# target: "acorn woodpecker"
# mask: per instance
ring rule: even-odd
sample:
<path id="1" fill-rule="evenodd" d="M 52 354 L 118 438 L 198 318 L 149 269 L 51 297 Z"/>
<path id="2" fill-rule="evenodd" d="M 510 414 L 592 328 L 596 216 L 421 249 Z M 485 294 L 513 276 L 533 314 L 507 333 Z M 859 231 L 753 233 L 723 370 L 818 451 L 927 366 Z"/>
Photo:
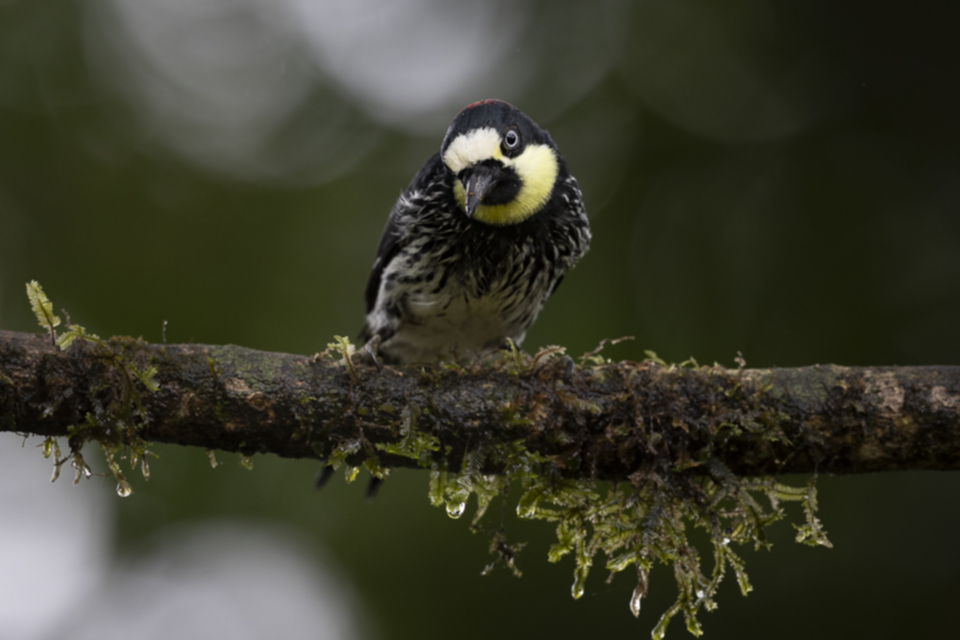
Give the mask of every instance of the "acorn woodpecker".
<path id="1" fill-rule="evenodd" d="M 482 353 L 508 345 L 508 340 L 519 346 L 528 330 L 565 275 L 587 251 L 591 236 L 580 190 L 551 137 L 519 109 L 501 100 L 483 100 L 463 108 L 448 129 L 439 151 L 428 160 L 396 202 L 388 218 L 366 288 L 367 317 L 361 336 L 371 355 L 378 355 L 386 362 L 399 364 L 452 358 L 456 354 Z"/>

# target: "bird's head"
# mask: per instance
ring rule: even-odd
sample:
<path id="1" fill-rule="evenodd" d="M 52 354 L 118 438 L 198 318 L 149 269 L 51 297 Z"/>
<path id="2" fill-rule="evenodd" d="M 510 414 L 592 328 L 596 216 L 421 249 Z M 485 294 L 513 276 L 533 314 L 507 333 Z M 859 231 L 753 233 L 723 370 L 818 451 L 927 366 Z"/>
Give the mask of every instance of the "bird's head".
<path id="1" fill-rule="evenodd" d="M 501 100 L 485 100 L 470 105 L 461 111 L 450 126 L 441 147 L 442 161 L 455 176 L 454 195 L 467 216 L 488 224 L 503 226 L 522 222 L 542 209 L 550 199 L 564 165 L 550 136 L 517 108 Z"/>

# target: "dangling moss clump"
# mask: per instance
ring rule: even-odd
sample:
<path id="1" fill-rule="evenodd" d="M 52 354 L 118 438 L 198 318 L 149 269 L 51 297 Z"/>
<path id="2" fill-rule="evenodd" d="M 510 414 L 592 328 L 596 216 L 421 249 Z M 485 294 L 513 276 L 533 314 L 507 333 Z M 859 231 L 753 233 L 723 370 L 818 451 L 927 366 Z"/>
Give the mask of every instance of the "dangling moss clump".
<path id="1" fill-rule="evenodd" d="M 95 411 L 86 413 L 83 420 L 68 429 L 69 454 L 62 458 L 58 438 L 50 437 L 43 442 L 43 455 L 48 458 L 52 455 L 54 461 L 53 482 L 59 477 L 61 467 L 69 461 L 75 470 L 74 485 L 82 478 L 93 475 L 81 452 L 87 442 L 96 441 L 103 452 L 107 466 L 117 482 L 117 494 L 127 498 L 132 492 L 131 485 L 123 473 L 120 462 L 126 460 L 134 470 L 139 465 L 144 478 L 149 479 L 150 472 L 147 456 L 153 456 L 139 432 L 147 417 L 142 401 L 143 394 L 156 392 L 159 388 L 155 380 L 157 369 L 149 364 L 139 365 L 125 355 L 126 343 L 133 339 L 113 339 L 108 341 L 67 320 L 67 330 L 58 336 L 55 328 L 61 325 L 61 320 L 53 311 L 53 304 L 47 297 L 36 280 L 25 285 L 29 301 L 40 326 L 48 332 L 54 345 L 64 352 L 84 348 L 91 350 L 90 357 L 78 361 L 79 365 L 100 370 L 91 379 L 109 380 L 113 383 L 88 390 Z"/>
<path id="2" fill-rule="evenodd" d="M 752 590 L 743 560 L 733 548 L 750 544 L 756 549 L 769 549 L 765 528 L 786 516 L 781 503 L 793 501 L 802 503 L 806 522 L 796 526 L 798 543 L 832 547 L 816 514 L 817 496 L 813 479 L 804 487 L 790 487 L 770 478 L 741 478 L 732 473 L 719 457 L 712 455 L 712 443 L 747 432 L 762 440 L 788 442 L 777 415 L 763 421 L 719 421 L 704 432 L 698 425 L 671 424 L 669 428 L 706 441 L 694 460 L 689 454 L 657 456 L 622 482 L 563 478 L 554 459 L 525 449 L 523 441 L 468 451 L 456 470 L 435 459 L 440 444 L 435 435 L 417 430 L 418 408 L 408 405 L 403 414 L 402 440 L 396 444 L 377 444 L 381 451 L 418 460 L 420 465 L 431 468 L 428 496 L 432 505 L 445 508 L 450 518 L 461 518 L 471 495 L 476 495 L 477 508 L 470 528 L 488 533 L 495 561 L 485 568 L 484 575 L 501 564 L 520 576 L 515 559 L 523 544 L 508 544 L 503 525 L 488 531 L 480 522 L 495 496 L 507 500 L 510 487 L 516 483 L 523 489 L 515 508 L 518 518 L 556 523 L 556 541 L 547 554 L 551 563 L 572 555 L 574 561 L 573 598 L 582 597 L 587 576 L 601 553 L 610 580 L 618 572 L 635 569 L 639 578 L 628 604 L 636 617 L 648 589 L 650 572 L 656 563 L 671 566 L 679 593 L 677 601 L 662 615 L 651 636 L 663 639 L 670 619 L 682 612 L 689 632 L 698 637 L 703 632 L 697 615 L 701 608 L 714 610 L 717 587 L 731 569 L 744 596 Z M 563 356 L 563 348 L 551 347 L 530 358 L 513 349 L 494 365 L 519 375 L 541 365 L 542 360 Z M 689 540 L 690 529 L 702 528 L 708 536 L 713 569 L 705 572 L 699 551 Z M 702 368 L 693 360 L 671 367 L 648 351 L 649 360 L 669 370 Z M 647 425 L 646 437 L 653 447 L 672 437 Z M 581 367 L 607 364 L 597 350 L 584 356 Z M 338 465 L 354 450 L 333 453 L 331 464 Z M 745 393 L 740 381 L 728 386 L 727 395 Z M 503 469 L 497 474 L 483 473 L 490 468 Z"/>

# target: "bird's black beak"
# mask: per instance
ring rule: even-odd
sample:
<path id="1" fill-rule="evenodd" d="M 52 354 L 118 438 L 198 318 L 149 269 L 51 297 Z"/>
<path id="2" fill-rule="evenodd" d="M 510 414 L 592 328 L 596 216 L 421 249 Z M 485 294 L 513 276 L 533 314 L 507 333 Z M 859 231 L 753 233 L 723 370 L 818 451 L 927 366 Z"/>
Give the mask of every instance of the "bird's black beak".
<path id="1" fill-rule="evenodd" d="M 500 168 L 483 164 L 478 164 L 466 170 L 459 176 L 465 192 L 465 210 L 468 217 L 472 218 L 477 208 L 482 202 L 484 198 L 497 183 L 500 173 Z"/>

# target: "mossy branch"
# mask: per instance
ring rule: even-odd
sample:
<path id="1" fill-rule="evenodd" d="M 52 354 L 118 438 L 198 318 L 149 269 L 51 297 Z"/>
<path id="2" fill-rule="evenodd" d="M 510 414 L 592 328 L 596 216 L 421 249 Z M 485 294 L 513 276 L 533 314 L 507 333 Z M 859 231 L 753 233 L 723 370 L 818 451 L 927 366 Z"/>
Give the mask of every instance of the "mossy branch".
<path id="1" fill-rule="evenodd" d="M 579 598 L 599 551 L 611 576 L 635 566 L 638 577 L 629 608 L 637 616 L 655 562 L 672 565 L 679 593 L 676 603 L 663 614 L 651 635 L 662 638 L 672 617 L 682 614 L 692 635 L 702 634 L 697 612 L 716 608 L 715 592 L 729 567 L 745 596 L 752 588 L 734 544 L 769 548 L 764 529 L 786 515 L 780 502 L 801 501 L 806 522 L 796 526 L 798 543 L 831 546 L 816 513 L 816 488 L 781 485 L 779 474 L 960 468 L 960 367 L 857 368 L 818 366 L 795 369 L 746 369 L 740 357 L 738 369 L 665 364 L 654 357 L 644 362 L 610 362 L 591 352 L 576 366 L 555 346 L 529 356 L 515 349 L 484 362 L 377 369 L 352 362 L 349 342 L 339 339 L 326 352 L 310 357 L 257 351 L 236 346 L 156 345 L 129 338 L 102 340 L 71 324 L 62 338 L 0 331 L 0 430 L 47 436 L 43 454 L 55 456 L 55 474 L 69 460 L 79 476 L 90 473 L 80 451 L 85 441 L 99 441 L 122 496 L 131 493 L 119 461 L 140 462 L 147 476 L 148 440 L 207 448 L 241 452 L 241 463 L 257 452 L 325 460 L 329 471 L 345 464 L 347 480 L 355 478 L 361 464 L 377 479 L 397 465 L 430 468 L 430 501 L 460 518 L 471 495 L 478 497 L 472 528 L 488 532 L 496 562 L 520 575 L 515 560 L 523 544 L 508 544 L 504 528 L 488 530 L 479 523 L 490 502 L 517 481 L 524 491 L 516 507 L 518 517 L 556 523 L 557 540 L 547 556 L 552 563 L 572 554 L 575 563 L 572 596 Z M 703 571 L 700 551 L 686 537 L 689 526 L 708 532 L 713 572 Z M 61 460 L 56 436 L 67 436 L 71 454 Z M 754 497 L 767 497 L 769 508 Z M 47 316 L 37 317 L 48 330 Z"/>
<path id="2" fill-rule="evenodd" d="M 149 381 L 159 390 L 140 396 L 137 434 L 146 440 L 253 454 L 270 452 L 284 457 L 325 459 L 339 449 L 357 443 L 346 460 L 356 464 L 376 453 L 382 466 L 420 466 L 426 461 L 396 454 L 393 448 L 411 439 L 411 412 L 415 412 L 416 433 L 434 435 L 439 445 L 426 458 L 459 466 L 467 450 L 515 442 L 551 460 L 560 476 L 625 480 L 667 457 L 672 464 L 696 470 L 708 458 L 722 462 L 733 474 L 744 476 L 821 472 L 840 473 L 910 469 L 960 469 L 960 366 L 858 368 L 823 365 L 793 369 L 737 369 L 667 366 L 653 362 L 603 362 L 568 368 L 560 358 L 494 361 L 466 368 L 448 365 L 375 368 L 358 364 L 349 370 L 339 357 L 288 355 L 232 346 L 151 344 L 128 338 L 114 338 L 103 343 L 142 370 L 155 369 Z M 88 416 L 103 416 L 129 385 L 117 383 L 117 363 L 83 340 L 63 352 L 43 335 L 0 331 L 0 431 L 67 437 Z M 93 437 L 117 438 L 118 434 L 89 434 Z"/>

